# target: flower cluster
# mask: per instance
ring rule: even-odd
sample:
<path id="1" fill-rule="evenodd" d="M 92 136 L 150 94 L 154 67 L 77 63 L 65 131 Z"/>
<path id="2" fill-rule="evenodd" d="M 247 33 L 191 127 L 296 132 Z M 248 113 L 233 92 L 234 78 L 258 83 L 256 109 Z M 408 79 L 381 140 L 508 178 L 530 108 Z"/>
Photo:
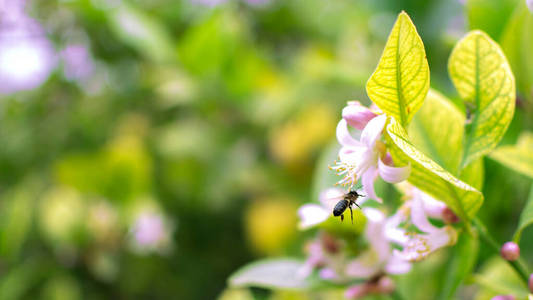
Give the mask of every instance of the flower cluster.
<path id="1" fill-rule="evenodd" d="M 457 239 L 457 232 L 451 224 L 458 221 L 458 217 L 442 202 L 435 199 L 407 183 L 402 183 L 397 186 L 405 195 L 405 201 L 390 217 L 379 209 L 365 205 L 362 209 L 366 222 L 363 247 L 348 246 L 350 242 L 331 233 L 321 232 L 317 238 L 306 246 L 308 257 L 300 272 L 300 276 L 308 276 L 315 270 L 321 279 L 347 284 L 355 282 L 346 290 L 345 297 L 355 299 L 372 293 L 390 293 L 394 288 L 394 284 L 388 275 L 404 274 L 410 271 L 412 263 L 423 259 L 436 250 L 455 243 Z M 342 178 L 338 183 L 348 188 L 346 191 L 338 187 L 325 189 L 320 195 L 318 204 L 305 204 L 299 210 L 300 228 L 305 229 L 317 226 L 331 217 L 333 208 L 337 202 L 343 200 L 346 194 L 361 179 L 364 196 L 357 200 L 360 207 L 370 199 L 382 202 L 374 190 L 374 182 L 379 175 L 386 182 L 399 183 L 407 179 L 410 173 L 410 166 L 395 167 L 382 139 L 383 130 L 387 122 L 387 116 L 362 106 L 359 102 L 352 101 L 343 110 L 343 117 L 337 127 L 337 139 L 342 146 L 339 152 L 339 160 L 333 168 Z M 351 131 L 362 130 L 359 140 L 353 138 Z M 431 220 L 438 221 L 442 226 L 435 226 Z"/>

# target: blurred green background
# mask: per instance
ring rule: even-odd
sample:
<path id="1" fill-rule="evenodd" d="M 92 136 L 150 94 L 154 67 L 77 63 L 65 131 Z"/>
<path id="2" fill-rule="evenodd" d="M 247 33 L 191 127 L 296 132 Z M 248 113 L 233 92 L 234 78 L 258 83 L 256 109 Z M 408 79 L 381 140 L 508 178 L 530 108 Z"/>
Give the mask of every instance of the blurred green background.
<path id="1" fill-rule="evenodd" d="M 0 299 L 216 299 L 225 290 L 227 277 L 241 265 L 265 256 L 302 256 L 302 245 L 308 233 L 298 233 L 296 209 L 303 203 L 314 200 L 312 188 L 315 173 L 328 172 L 314 167 L 321 153 L 332 143 L 339 115 L 346 101 L 357 99 L 369 104 L 364 87 L 378 60 L 395 17 L 403 9 L 410 15 L 424 41 L 431 70 L 431 86 L 457 99 L 447 74 L 447 59 L 454 43 L 470 28 L 484 28 L 495 40 L 503 42 L 518 80 L 519 100 L 516 116 L 503 143 L 514 144 L 520 131 L 533 129 L 531 91 L 533 58 L 523 51 L 532 44 L 533 21 L 522 0 L 427 1 L 419 0 L 225 0 L 62 0 L 34 1 L 10 0 L 0 6 Z M 486 159 L 485 204 L 479 213 L 500 240 L 509 240 L 532 181 Z M 527 229 L 522 239 L 524 256 L 533 263 L 533 231 Z M 225 293 L 226 299 L 237 299 L 239 295 Z"/>

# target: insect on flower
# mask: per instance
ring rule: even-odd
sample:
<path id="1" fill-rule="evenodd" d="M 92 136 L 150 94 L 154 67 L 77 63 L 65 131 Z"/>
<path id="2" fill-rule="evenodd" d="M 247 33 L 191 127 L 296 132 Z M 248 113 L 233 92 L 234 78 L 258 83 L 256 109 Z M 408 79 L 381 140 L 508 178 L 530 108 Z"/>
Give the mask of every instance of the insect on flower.
<path id="1" fill-rule="evenodd" d="M 360 207 L 356 202 L 359 197 L 364 196 L 365 195 L 358 194 L 357 191 L 350 191 L 344 195 L 344 198 L 337 203 L 333 209 L 333 215 L 336 217 L 340 216 L 342 222 L 344 219 L 344 214 L 343 214 L 348 207 L 350 209 L 352 225 L 353 223 L 353 215 L 352 206 L 355 205 L 360 208 Z"/>

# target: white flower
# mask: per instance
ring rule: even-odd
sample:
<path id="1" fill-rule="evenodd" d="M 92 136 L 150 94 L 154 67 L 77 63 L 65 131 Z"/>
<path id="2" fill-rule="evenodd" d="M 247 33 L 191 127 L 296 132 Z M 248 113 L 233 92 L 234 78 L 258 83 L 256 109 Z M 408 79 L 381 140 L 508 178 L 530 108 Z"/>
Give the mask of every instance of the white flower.
<path id="1" fill-rule="evenodd" d="M 398 255 L 409 261 L 418 261 L 424 259 L 430 254 L 438 249 L 446 246 L 455 244 L 457 239 L 457 232 L 453 227 L 448 225 L 439 228 L 431 224 L 428 219 L 428 211 L 434 208 L 436 200 L 432 198 L 428 195 L 413 187 L 411 202 L 409 200 L 410 210 L 410 222 L 423 233 L 413 232 L 408 233 L 408 240 L 402 251 L 397 251 Z M 438 218 L 442 219 L 442 216 Z"/>
<path id="2" fill-rule="evenodd" d="M 364 208 L 363 211 L 367 219 L 367 223 L 365 231 L 365 236 L 369 242 L 370 248 L 359 256 L 351 261 L 346 268 L 346 275 L 355 278 L 370 278 L 384 271 L 389 274 L 402 274 L 407 272 L 411 269 L 411 264 L 396 253 L 392 251 L 391 242 L 391 236 L 397 235 L 402 236 L 406 234 L 400 229 L 391 230 L 396 224 L 397 219 L 386 219 L 383 213 L 376 209 L 372 208 Z"/>
<path id="3" fill-rule="evenodd" d="M 344 177 L 337 183 L 342 185 L 347 186 L 351 189 L 356 182 L 361 178 L 363 189 L 367 196 L 381 202 L 383 201 L 375 194 L 374 187 L 374 182 L 379 174 L 384 180 L 390 183 L 397 183 L 407 179 L 410 173 L 410 166 L 400 167 L 393 167 L 386 164 L 382 159 L 385 155 L 386 151 L 385 146 L 380 140 L 387 119 L 387 115 L 380 115 L 371 119 L 366 125 L 362 131 L 360 141 L 353 138 L 348 129 L 348 122 L 343 118 L 338 124 L 336 132 L 338 141 L 342 146 L 339 152 L 340 162 L 331 168 Z"/>

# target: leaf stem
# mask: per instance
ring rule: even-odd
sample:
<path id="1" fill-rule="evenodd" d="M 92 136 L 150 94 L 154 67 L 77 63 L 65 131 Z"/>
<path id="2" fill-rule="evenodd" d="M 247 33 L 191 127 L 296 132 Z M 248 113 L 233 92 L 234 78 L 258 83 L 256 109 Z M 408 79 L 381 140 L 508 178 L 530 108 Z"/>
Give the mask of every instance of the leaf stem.
<path id="1" fill-rule="evenodd" d="M 484 224 L 476 216 L 473 220 L 474 225 L 478 230 L 480 236 L 484 241 L 485 243 L 489 245 L 492 250 L 499 255 L 501 246 L 494 238 L 489 232 Z M 529 274 L 527 270 L 527 267 L 523 264 L 521 260 L 511 261 L 505 260 L 517 273 L 527 286 Z"/>

